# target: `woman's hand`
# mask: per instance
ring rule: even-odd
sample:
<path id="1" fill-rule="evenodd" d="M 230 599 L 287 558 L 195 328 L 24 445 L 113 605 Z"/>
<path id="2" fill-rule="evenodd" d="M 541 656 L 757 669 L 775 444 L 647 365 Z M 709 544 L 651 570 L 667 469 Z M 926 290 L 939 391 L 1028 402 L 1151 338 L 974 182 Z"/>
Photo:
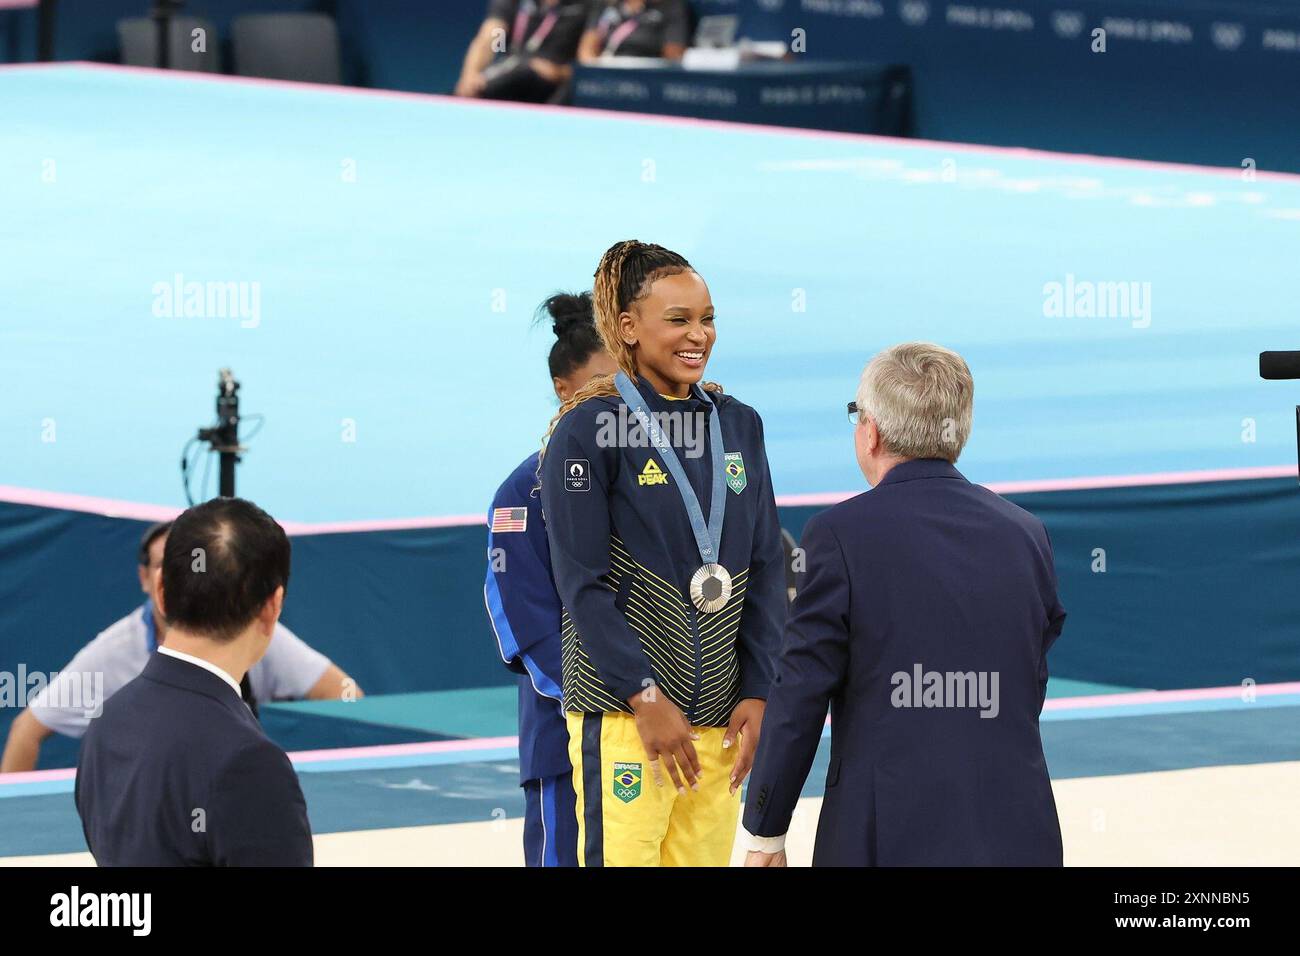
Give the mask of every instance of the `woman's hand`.
<path id="1" fill-rule="evenodd" d="M 693 743 L 699 736 L 692 729 L 681 710 L 656 687 L 651 687 L 627 700 L 634 712 L 637 729 L 648 757 L 656 784 L 663 787 L 660 761 L 679 793 L 685 793 L 686 784 L 697 791 L 701 768 Z"/>
<path id="2" fill-rule="evenodd" d="M 758 745 L 762 722 L 765 711 L 765 701 L 757 698 L 749 698 L 740 701 L 734 709 L 723 742 L 723 748 L 729 748 L 735 744 L 737 734 L 740 738 L 740 746 L 730 779 L 730 793 L 734 794 L 740 787 L 750 772 Z"/>

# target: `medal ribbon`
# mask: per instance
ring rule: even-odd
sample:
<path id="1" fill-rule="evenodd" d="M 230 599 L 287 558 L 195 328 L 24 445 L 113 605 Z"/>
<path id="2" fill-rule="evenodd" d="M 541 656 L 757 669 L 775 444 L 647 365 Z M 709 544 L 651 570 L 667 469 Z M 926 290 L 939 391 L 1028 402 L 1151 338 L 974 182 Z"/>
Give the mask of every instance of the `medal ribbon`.
<path id="1" fill-rule="evenodd" d="M 700 556 L 704 564 L 718 563 L 726 502 L 723 441 L 718 410 L 712 400 L 703 389 L 695 389 L 705 402 L 713 406 L 710 416 L 710 436 L 712 472 L 712 483 L 709 519 L 706 525 L 698 498 L 686 475 L 678 456 L 648 412 L 644 399 L 636 386 L 624 372 L 620 371 L 615 377 L 614 383 L 621 397 L 663 459 L 665 465 L 675 480 L 693 530 Z"/>
<path id="2" fill-rule="evenodd" d="M 605 45 L 606 52 L 613 55 L 631 33 L 635 32 L 639 25 L 639 14 L 622 23 L 612 31 Z"/>
<path id="3" fill-rule="evenodd" d="M 545 40 L 556 24 L 558 17 L 558 11 L 548 13 L 531 37 L 526 37 L 527 26 L 529 19 L 529 13 L 522 6 L 516 17 L 513 33 L 514 34 L 513 45 L 517 48 L 521 46 L 529 53 L 535 52 Z"/>

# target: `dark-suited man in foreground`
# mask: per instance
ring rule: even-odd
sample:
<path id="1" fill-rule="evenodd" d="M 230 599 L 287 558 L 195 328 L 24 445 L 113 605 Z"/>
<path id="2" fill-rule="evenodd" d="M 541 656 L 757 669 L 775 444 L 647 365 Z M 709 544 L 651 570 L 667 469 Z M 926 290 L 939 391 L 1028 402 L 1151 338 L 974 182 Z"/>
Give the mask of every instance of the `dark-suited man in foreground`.
<path id="1" fill-rule="evenodd" d="M 876 355 L 864 371 L 852 413 L 858 462 L 873 489 L 811 518 L 803 534 L 808 576 L 795 601 L 769 699 L 746 802 L 747 865 L 785 865 L 784 837 L 822 734 L 828 703 L 831 711 L 831 754 L 813 858 L 814 865 L 1062 865 L 1062 841 L 1038 726 L 1048 678 L 1046 655 L 1064 624 L 1049 539 L 1039 519 L 960 475 L 954 465 L 972 429 L 973 380 L 965 362 L 955 352 L 925 343 L 906 343 Z"/>
<path id="2" fill-rule="evenodd" d="M 76 802 L 89 848 L 100 866 L 311 866 L 314 854 L 305 803 L 294 771 L 285 753 L 268 739 L 240 696 L 240 680 L 267 650 L 281 610 L 290 567 L 290 544 L 282 528 L 266 512 L 241 499 L 219 498 L 187 510 L 175 521 L 165 545 L 157 594 L 160 611 L 168 625 L 167 640 L 150 659 L 143 672 L 110 699 L 84 735 L 76 779 Z"/>

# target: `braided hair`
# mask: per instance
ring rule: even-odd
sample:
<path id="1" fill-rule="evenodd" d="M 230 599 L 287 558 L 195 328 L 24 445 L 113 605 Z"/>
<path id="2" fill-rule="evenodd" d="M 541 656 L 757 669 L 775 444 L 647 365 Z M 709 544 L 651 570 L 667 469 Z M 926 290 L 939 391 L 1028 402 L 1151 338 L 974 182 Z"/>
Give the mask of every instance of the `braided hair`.
<path id="1" fill-rule="evenodd" d="M 595 313 L 595 327 L 601 341 L 620 369 L 634 381 L 640 376 L 635 347 L 627 344 L 620 333 L 619 316 L 635 302 L 648 294 L 652 284 L 659 278 L 695 271 L 685 258 L 659 245 L 626 239 L 610 247 L 603 255 L 595 273 L 591 297 Z M 560 419 L 573 408 L 590 398 L 618 395 L 612 375 L 601 375 L 594 378 L 563 403 L 551 421 L 543 441 L 542 454 L 544 459 L 546 444 Z M 722 386 L 713 382 L 702 382 L 700 387 L 711 392 L 722 392 Z"/>

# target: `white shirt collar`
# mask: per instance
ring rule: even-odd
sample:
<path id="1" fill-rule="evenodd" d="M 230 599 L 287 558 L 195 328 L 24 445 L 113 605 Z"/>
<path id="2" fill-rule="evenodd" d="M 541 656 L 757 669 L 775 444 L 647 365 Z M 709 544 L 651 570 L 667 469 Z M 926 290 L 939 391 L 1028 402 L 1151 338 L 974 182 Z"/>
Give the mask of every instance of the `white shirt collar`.
<path id="1" fill-rule="evenodd" d="M 199 667 L 221 678 L 235 693 L 242 701 L 242 693 L 239 685 L 228 673 L 208 661 L 173 649 L 166 646 L 157 647 L 157 652 L 189 663 Z"/>

